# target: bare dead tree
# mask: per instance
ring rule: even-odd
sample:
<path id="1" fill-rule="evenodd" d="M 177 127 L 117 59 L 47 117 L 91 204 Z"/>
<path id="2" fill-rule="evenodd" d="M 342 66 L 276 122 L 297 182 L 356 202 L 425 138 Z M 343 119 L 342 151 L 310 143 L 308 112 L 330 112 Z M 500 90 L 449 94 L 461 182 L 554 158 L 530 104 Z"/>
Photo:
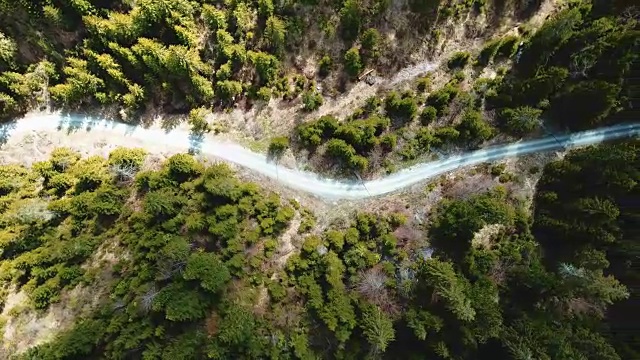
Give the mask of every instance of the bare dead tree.
<path id="1" fill-rule="evenodd" d="M 359 280 L 356 286 L 357 291 L 363 296 L 370 300 L 376 299 L 382 295 L 380 294 L 386 291 L 386 286 L 387 276 L 378 268 L 373 268 L 360 273 Z"/>
<path id="2" fill-rule="evenodd" d="M 415 271 L 408 267 L 404 266 L 399 269 L 398 274 L 398 280 L 401 281 L 413 281 L 415 278 Z"/>
<path id="3" fill-rule="evenodd" d="M 586 273 L 584 269 L 582 268 L 577 267 L 572 264 L 566 263 L 561 263 L 559 267 L 558 273 L 564 278 L 584 278 L 586 277 Z"/>
<path id="4" fill-rule="evenodd" d="M 448 187 L 443 188 L 444 196 L 450 196 L 457 199 L 466 199 L 473 195 L 490 190 L 495 186 L 494 180 L 490 177 L 481 174 L 477 174 L 468 177 L 461 181 L 454 182 L 450 185 L 447 183 L 444 185 Z"/>
<path id="5" fill-rule="evenodd" d="M 588 78 L 588 72 L 595 64 L 595 59 L 592 55 L 588 55 L 584 50 L 580 53 L 576 54 L 572 56 L 572 61 L 570 65 L 570 71 L 571 77 L 576 78 L 581 78 L 579 77 Z"/>
<path id="6" fill-rule="evenodd" d="M 495 284 L 500 285 L 506 281 L 508 274 L 513 266 L 516 264 L 511 260 L 498 260 L 494 265 L 489 272 L 489 277 Z"/>
<path id="7" fill-rule="evenodd" d="M 134 178 L 136 174 L 138 169 L 134 166 L 130 164 L 116 164 L 112 165 L 110 169 L 112 174 L 114 175 L 119 182 L 126 183 L 130 183 Z"/>
<path id="8" fill-rule="evenodd" d="M 296 302 L 277 309 L 273 312 L 275 324 L 280 327 L 285 328 L 291 328 L 295 324 L 300 322 L 301 315 L 304 311 L 302 304 L 300 302 Z"/>
<path id="9" fill-rule="evenodd" d="M 112 305 L 113 310 L 119 310 L 123 309 L 126 305 L 122 299 L 117 299 Z"/>
<path id="10" fill-rule="evenodd" d="M 359 273 L 359 281 L 355 285 L 356 291 L 362 295 L 365 299 L 378 306 L 386 313 L 394 315 L 399 312 L 399 308 L 387 289 L 386 284 L 388 277 L 381 269 L 376 267 Z"/>
<path id="11" fill-rule="evenodd" d="M 370 165 L 370 170 L 371 172 L 375 172 L 379 170 L 381 166 L 383 158 L 382 153 L 382 149 L 380 145 L 376 145 L 369 153 Z"/>
<path id="12" fill-rule="evenodd" d="M 155 285 L 153 285 L 142 295 L 141 300 L 142 309 L 146 312 L 150 311 L 152 307 L 153 302 L 155 298 L 159 292 L 156 288 Z"/>
<path id="13" fill-rule="evenodd" d="M 464 30 L 465 28 L 466 35 L 468 38 L 473 39 L 479 38 L 485 34 L 485 30 L 483 26 L 477 22 L 473 21 L 472 21 L 465 23 Z"/>
<path id="14" fill-rule="evenodd" d="M 178 273 L 182 273 L 182 272 L 186 266 L 186 261 L 176 261 L 172 262 L 166 262 L 160 265 L 159 267 L 158 275 L 157 279 L 162 281 L 171 278 L 174 274 Z"/>
<path id="15" fill-rule="evenodd" d="M 627 24 L 631 24 L 635 22 L 640 21 L 640 7 L 636 6 L 630 6 L 632 7 L 628 7 L 621 13 L 620 17 L 626 25 Z"/>
<path id="16" fill-rule="evenodd" d="M 317 246 L 317 251 L 320 256 L 324 256 L 328 251 L 327 247 L 321 244 Z"/>
<path id="17" fill-rule="evenodd" d="M 423 236 L 422 232 L 413 226 L 403 225 L 396 229 L 393 233 L 401 244 L 412 244 L 417 242 L 421 240 Z M 419 211 L 414 214 L 414 219 L 417 224 L 422 224 L 423 220 L 427 215 Z"/>
<path id="18" fill-rule="evenodd" d="M 69 167 L 72 164 L 73 160 L 70 156 L 63 156 L 63 157 L 56 159 L 53 163 L 54 167 L 61 171 L 61 172 L 65 172 Z"/>
<path id="19" fill-rule="evenodd" d="M 562 305 L 563 311 L 565 313 L 576 316 L 580 316 L 586 314 L 591 314 L 597 317 L 604 317 L 604 309 L 583 297 L 571 297 L 573 298 L 566 299 Z"/>
<path id="20" fill-rule="evenodd" d="M 52 219 L 56 214 L 48 209 L 48 202 L 38 199 L 33 199 L 27 203 L 23 206 L 19 208 L 15 215 L 17 220 L 22 223 L 32 223 L 36 221 L 48 221 Z"/>

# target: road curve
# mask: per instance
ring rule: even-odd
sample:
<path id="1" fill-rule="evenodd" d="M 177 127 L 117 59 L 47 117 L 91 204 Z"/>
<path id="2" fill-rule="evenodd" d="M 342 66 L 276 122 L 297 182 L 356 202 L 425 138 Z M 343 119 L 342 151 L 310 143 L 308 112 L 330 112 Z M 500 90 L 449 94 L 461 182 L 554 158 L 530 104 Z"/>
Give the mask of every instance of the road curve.
<path id="1" fill-rule="evenodd" d="M 487 148 L 449 157 L 436 161 L 419 164 L 382 178 L 361 183 L 356 181 L 335 180 L 326 178 L 314 173 L 277 166 L 268 160 L 265 155 L 253 152 L 237 144 L 223 140 L 195 138 L 183 130 L 166 131 L 153 128 L 149 129 L 97 118 L 53 114 L 49 115 L 32 115 L 13 123 L 0 126 L 0 144 L 9 137 L 25 135 L 35 132 L 98 132 L 112 143 L 122 146 L 133 143 L 137 146 L 159 148 L 180 152 L 184 152 L 195 148 L 203 154 L 214 156 L 239 165 L 274 179 L 286 186 L 312 194 L 322 198 L 334 200 L 347 199 L 352 200 L 378 196 L 390 193 L 458 168 L 528 154 L 590 145 L 616 139 L 640 136 L 640 123 L 619 125 L 555 137 L 549 137 Z"/>

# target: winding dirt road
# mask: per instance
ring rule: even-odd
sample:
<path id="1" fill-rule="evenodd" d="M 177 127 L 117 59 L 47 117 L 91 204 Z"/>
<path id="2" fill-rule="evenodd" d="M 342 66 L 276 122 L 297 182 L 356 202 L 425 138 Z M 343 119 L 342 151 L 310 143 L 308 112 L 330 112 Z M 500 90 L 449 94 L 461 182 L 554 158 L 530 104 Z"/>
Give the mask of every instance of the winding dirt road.
<path id="1" fill-rule="evenodd" d="M 94 136 L 98 134 L 103 141 L 113 146 L 143 147 L 151 152 L 160 151 L 184 152 L 194 150 L 234 163 L 274 179 L 286 186 L 315 195 L 322 198 L 334 200 L 345 199 L 360 199 L 378 196 L 393 192 L 458 168 L 527 154 L 571 148 L 595 144 L 610 140 L 640 136 L 640 123 L 626 124 L 586 131 L 563 136 L 549 137 L 487 148 L 454 156 L 431 162 L 419 164 L 382 178 L 365 182 L 338 180 L 329 179 L 310 172 L 278 166 L 267 158 L 264 154 L 259 154 L 232 142 L 213 138 L 196 138 L 184 130 L 175 130 L 168 132 L 158 128 L 144 128 L 97 118 L 52 114 L 50 115 L 32 115 L 13 123 L 0 126 L 0 155 L 2 151 L 1 144 L 13 138 L 21 139 L 30 134 L 50 134 L 60 136 Z M 73 142 L 65 145 L 73 147 Z"/>

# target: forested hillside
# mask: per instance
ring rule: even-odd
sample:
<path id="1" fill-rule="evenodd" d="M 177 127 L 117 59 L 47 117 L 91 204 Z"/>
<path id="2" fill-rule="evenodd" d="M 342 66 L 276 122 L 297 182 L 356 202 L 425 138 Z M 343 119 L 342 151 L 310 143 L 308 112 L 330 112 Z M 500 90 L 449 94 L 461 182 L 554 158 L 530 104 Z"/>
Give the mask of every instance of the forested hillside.
<path id="1" fill-rule="evenodd" d="M 238 179 L 223 164 L 204 167 L 187 155 L 172 156 L 158 171 L 139 170 L 146 154 L 139 150 L 117 150 L 106 160 L 99 158 L 80 159 L 79 155 L 66 149 L 57 150 L 49 161 L 36 164 L 31 170 L 16 166 L 1 166 L 2 256 L 3 292 L 22 290 L 28 294 L 29 307 L 46 311 L 65 292 L 79 285 L 106 289 L 100 305 L 50 341 L 15 357 L 21 359 L 91 359 L 95 358 L 202 359 L 424 358 L 443 359 L 630 359 L 638 355 L 633 309 L 637 308 L 637 232 L 640 171 L 638 141 L 578 150 L 546 167 L 535 202 L 535 216 L 531 219 L 523 205 L 500 188 L 464 199 L 445 199 L 429 217 L 428 237 L 406 242 L 405 215 L 357 213 L 320 231 L 314 230 L 309 211 Z M 305 217 L 300 248 L 279 267 L 278 239 L 295 216 Z M 86 266 L 97 253 L 110 251 L 117 261 L 100 270 Z M 488 236 L 478 237 L 479 231 L 494 228 Z"/>
<path id="2" fill-rule="evenodd" d="M 78 285 L 92 286 L 96 289 L 107 288 L 102 304 L 89 319 L 79 321 L 70 333 L 52 345 L 30 351 L 26 358 L 40 359 L 81 358 L 92 353 L 114 358 L 135 354 L 151 358 L 162 353 L 184 358 L 190 346 L 200 347 L 204 339 L 202 321 L 209 318 L 213 331 L 218 328 L 229 332 L 227 336 L 219 334 L 220 351 L 234 351 L 229 341 L 243 348 L 245 341 L 235 337 L 251 334 L 259 320 L 238 305 L 251 300 L 242 298 L 250 293 L 242 290 L 268 281 L 264 273 L 277 244 L 275 238 L 286 229 L 296 210 L 274 194 L 269 194 L 253 184 L 239 182 L 225 165 L 202 166 L 189 155 L 174 155 L 159 170 L 138 172 L 146 154 L 140 150 L 115 150 L 107 160 L 97 157 L 83 159 L 68 149 L 58 149 L 49 161 L 38 163 L 30 170 L 17 166 L 0 166 L 2 186 L 2 211 L 0 236 L 2 249 L 3 299 L 10 288 L 27 292 L 31 307 L 46 310 L 49 305 L 60 300 L 61 293 Z M 117 262 L 106 269 L 86 267 L 101 252 L 111 252 Z M 100 275 L 106 270 L 113 278 L 112 282 Z M 5 355 L 12 355 L 11 348 L 5 348 Z M 223 322 L 239 326 L 234 330 Z M 214 315 L 213 309 L 224 312 Z"/>
<path id="3" fill-rule="evenodd" d="M 515 139 L 548 132 L 587 129 L 619 122 L 638 120 L 631 113 L 640 106 L 640 89 L 638 82 L 640 71 L 640 27 L 635 11 L 622 5 L 618 8 L 596 2 L 576 1 L 550 18 L 536 32 L 498 37 L 487 42 L 477 54 L 465 51 L 455 53 L 447 62 L 446 82 L 436 81 L 443 74 L 429 74 L 418 79 L 412 86 L 401 91 L 394 90 L 368 98 L 364 105 L 342 120 L 329 114 L 298 125 L 291 137 L 294 151 L 309 154 L 309 161 L 320 170 L 331 166 L 338 169 L 337 173 L 352 175 L 354 171 L 364 176 L 395 171 L 403 162 L 410 164 L 417 159 L 426 159 L 448 149 L 478 147 L 499 135 L 508 135 Z M 499 70 L 494 78 L 482 75 L 494 68 Z"/>
<path id="4" fill-rule="evenodd" d="M 268 99 L 295 100 L 300 111 L 271 121 L 278 124 L 278 135 L 287 137 L 296 155 L 309 155 L 308 165 L 322 171 L 332 166 L 334 174 L 374 176 L 453 148 L 478 147 L 500 134 L 518 138 L 554 129 L 584 129 L 629 119 L 619 115 L 631 107 L 640 107 L 637 82 L 640 33 L 636 8 L 628 1 L 585 0 L 562 3 L 538 29 L 525 21 L 541 7 L 541 1 L 410 1 L 403 5 L 385 1 L 346 0 L 336 3 L 261 0 L 256 2 L 172 1 L 4 1 L 0 5 L 0 118 L 8 120 L 35 108 L 51 105 L 56 109 L 84 112 L 98 111 L 136 122 L 143 113 L 189 115 L 193 130 L 201 133 L 211 129 L 204 115 L 238 106 L 245 110 Z M 382 77 L 409 65 L 412 52 L 419 49 L 440 61 L 440 67 L 430 74 L 414 73 L 396 88 L 383 88 L 342 119 L 333 112 L 314 118 L 313 112 L 349 87 L 365 69 L 376 69 Z M 457 52 L 443 56 L 440 48 L 455 29 L 464 29 Z M 491 30 L 509 19 L 523 23 L 501 32 Z M 477 42 L 475 47 L 466 47 L 464 39 Z"/>
<path id="5" fill-rule="evenodd" d="M 626 301 L 617 302 L 611 297 L 614 293 L 604 294 L 601 304 L 585 302 L 585 295 L 590 291 L 602 291 L 595 287 L 567 293 L 567 300 L 561 306 L 575 317 L 604 318 L 604 332 L 609 333 L 622 359 L 634 359 L 640 357 L 640 337 L 638 313 L 640 302 L 640 187 L 640 140 L 608 146 L 604 146 L 573 152 L 565 160 L 550 164 L 540 182 L 536 202 L 534 233 L 541 244 L 549 267 L 556 268 L 573 281 L 587 285 L 592 274 L 605 274 L 612 283 L 614 277 L 627 286 L 630 296 Z M 611 307 L 606 312 L 606 306 L 614 303 Z"/>
<path id="6" fill-rule="evenodd" d="M 540 168 L 527 167 L 534 182 L 542 172 L 532 200 L 517 195 L 524 176 L 505 173 L 506 163 L 483 168 L 492 174 L 490 190 L 454 196 L 444 191 L 425 209 L 415 212 L 406 198 L 396 197 L 394 207 L 377 197 L 381 210 L 367 213 L 368 203 L 328 204 L 321 211 L 239 177 L 228 165 L 207 163 L 189 154 L 177 154 L 159 162 L 142 149 L 117 148 L 107 157 L 86 157 L 71 148 L 57 148 L 48 159 L 29 166 L 0 163 L 0 358 L 19 360 L 162 359 L 260 359 L 609 360 L 640 359 L 640 141 L 635 139 L 572 151 Z M 344 0 L 340 1 L 86 0 L 0 0 L 0 122 L 46 105 L 70 111 L 112 111 L 133 122 L 144 112 L 189 114 L 193 130 L 203 133 L 210 129 L 204 113 L 243 110 L 268 99 L 299 100 L 306 121 L 290 120 L 288 132 L 275 134 L 267 151 L 276 161 L 289 153 L 309 155 L 305 166 L 359 178 L 376 175 L 453 150 L 476 148 L 497 137 L 514 140 L 552 130 L 578 130 L 638 119 L 640 59 L 640 13 L 634 0 L 567 0 L 536 29 L 524 22 L 540 9 L 543 1 L 511 0 Z M 396 88 L 383 88 L 344 115 L 314 113 L 329 98 L 345 90 L 369 67 L 388 77 L 411 62 L 410 52 L 423 45 L 437 54 L 445 29 L 466 32 L 482 19 L 482 48 L 460 46 L 431 73 L 406 79 Z M 523 22 L 504 33 L 491 33 L 507 19 Z M 432 184 L 407 196 L 431 197 Z M 335 212 L 318 220 L 319 211 Z"/>
<path id="7" fill-rule="evenodd" d="M 49 95 L 57 106 L 75 109 L 84 105 L 102 106 L 115 105 L 133 114 L 148 107 L 181 112 L 201 106 L 226 107 L 245 99 L 250 102 L 271 97 L 292 99 L 304 92 L 309 102 L 322 98 L 316 91 L 314 82 L 328 76 L 337 77 L 335 82 L 337 91 L 367 66 L 388 73 L 406 65 L 411 53 L 425 36 L 437 43 L 441 35 L 437 25 L 461 20 L 471 12 L 476 15 L 494 8 L 486 1 L 411 1 L 394 10 L 391 1 L 380 0 L 370 1 L 348 0 L 331 3 L 312 0 L 298 1 L 257 1 L 123 0 L 113 1 L 91 0 L 2 0 L 0 4 L 0 106 L 0 116 L 5 119 L 29 109 Z M 527 15 L 540 4 L 513 0 L 509 7 L 513 13 Z M 315 68 L 305 77 L 301 68 L 293 69 L 298 56 L 317 59 Z M 393 30 L 410 41 L 399 47 L 383 38 L 380 30 Z M 505 3 L 492 11 L 499 22 Z M 391 19 L 395 15 L 406 19 Z"/>
<path id="8" fill-rule="evenodd" d="M 634 77 L 639 67 L 640 33 L 638 26 L 637 9 L 594 1 L 583 4 L 563 11 L 545 23 L 524 45 L 512 72 L 497 88 L 496 93 L 488 99 L 491 105 L 499 108 L 499 115 L 507 126 L 517 123 L 518 128 L 525 130 L 530 126 L 530 117 L 519 115 L 517 106 L 543 110 L 548 118 L 558 125 L 572 129 L 582 129 L 595 127 L 616 118 L 611 116 L 634 105 L 637 109 L 639 93 Z"/>

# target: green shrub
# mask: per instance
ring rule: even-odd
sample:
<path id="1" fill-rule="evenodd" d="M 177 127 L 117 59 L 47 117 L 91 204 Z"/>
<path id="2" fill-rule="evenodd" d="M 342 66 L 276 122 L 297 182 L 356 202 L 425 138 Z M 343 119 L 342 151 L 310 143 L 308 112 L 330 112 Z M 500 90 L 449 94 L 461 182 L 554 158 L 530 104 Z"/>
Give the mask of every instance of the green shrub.
<path id="1" fill-rule="evenodd" d="M 417 155 L 417 151 L 414 142 L 408 141 L 409 142 L 405 142 L 401 149 L 398 151 L 398 155 L 404 160 L 407 161 L 416 159 Z"/>
<path id="2" fill-rule="evenodd" d="M 295 88 L 298 93 L 300 93 L 304 90 L 306 85 L 308 81 L 306 77 L 305 76 L 301 74 L 298 74 L 294 76 L 294 80 Z"/>
<path id="3" fill-rule="evenodd" d="M 463 115 L 462 120 L 455 129 L 460 133 L 459 139 L 474 145 L 487 140 L 493 136 L 494 132 L 492 128 L 484 119 L 480 112 L 473 110 L 468 110 Z"/>
<path id="4" fill-rule="evenodd" d="M 69 267 L 64 267 L 60 270 L 59 274 L 61 285 L 68 286 L 68 285 L 72 286 L 78 283 L 81 279 L 85 272 L 79 265 L 74 265 Z"/>
<path id="5" fill-rule="evenodd" d="M 54 149 L 51 155 L 50 160 L 54 170 L 58 172 L 64 172 L 76 163 L 81 158 L 80 153 L 76 151 L 65 147 Z"/>
<path id="6" fill-rule="evenodd" d="M 495 56 L 499 58 L 511 58 L 517 52 L 519 44 L 519 38 L 516 36 L 508 36 L 502 39 L 501 39 L 499 48 L 496 51 Z"/>
<path id="7" fill-rule="evenodd" d="M 494 165 L 493 165 L 490 170 L 491 175 L 494 176 L 498 176 L 504 173 L 504 172 L 506 168 L 506 164 L 502 163 Z"/>
<path id="8" fill-rule="evenodd" d="M 466 76 L 464 72 L 465 71 L 459 70 L 453 74 L 452 81 L 459 83 L 463 82 L 465 80 Z"/>
<path id="9" fill-rule="evenodd" d="M 269 239 L 264 242 L 264 257 L 269 258 L 273 256 L 278 246 L 278 244 L 277 240 L 273 239 Z"/>
<path id="10" fill-rule="evenodd" d="M 338 252 L 342 250 L 344 245 L 345 240 L 344 235 L 342 232 L 334 230 L 330 230 L 325 233 L 325 238 L 330 248 L 335 251 Z"/>
<path id="11" fill-rule="evenodd" d="M 540 126 L 540 117 L 542 113 L 542 110 L 526 106 L 514 109 L 508 108 L 500 110 L 498 117 L 501 125 L 511 134 L 518 136 L 523 136 L 532 132 Z"/>
<path id="12" fill-rule="evenodd" d="M 361 154 L 371 150 L 378 142 L 378 136 L 390 126 L 390 119 L 386 118 L 374 116 L 367 119 L 360 119 L 341 124 L 336 130 L 334 136 L 336 138 L 342 139 L 355 148 Z"/>
<path id="13" fill-rule="evenodd" d="M 316 223 L 316 220 L 312 213 L 311 214 L 308 210 L 304 209 L 302 213 L 302 220 L 298 229 L 298 234 L 303 234 L 311 230 L 315 227 Z"/>
<path id="14" fill-rule="evenodd" d="M 189 280 L 197 280 L 202 288 L 211 293 L 215 293 L 221 290 L 226 283 L 232 278 L 227 268 L 221 260 L 213 253 L 195 252 L 189 256 L 183 275 L 184 279 Z"/>
<path id="15" fill-rule="evenodd" d="M 211 131 L 211 128 L 206 119 L 207 111 L 205 108 L 197 108 L 191 110 L 188 117 L 188 122 L 191 127 L 191 131 L 196 134 L 202 134 Z"/>
<path id="16" fill-rule="evenodd" d="M 311 148 L 320 145 L 322 141 L 327 139 L 333 136 L 339 125 L 337 119 L 330 115 L 324 115 L 314 122 L 311 122 L 300 124 L 296 129 L 297 134 L 302 144 L 306 147 Z"/>
<path id="17" fill-rule="evenodd" d="M 571 129 L 581 129 L 594 127 L 600 125 L 607 117 L 611 113 L 615 111 L 616 104 L 619 104 L 620 96 L 622 89 L 620 84 L 599 80 L 583 81 L 561 92 L 551 101 L 550 113 L 551 117 L 556 123 L 561 124 Z"/>
<path id="18" fill-rule="evenodd" d="M 36 309 L 46 309 L 49 305 L 58 301 L 59 299 L 59 288 L 56 280 L 51 279 L 43 284 L 35 288 L 29 295 Z"/>
<path id="19" fill-rule="evenodd" d="M 186 154 L 177 154 L 170 157 L 167 161 L 166 166 L 168 170 L 169 176 L 173 179 L 179 182 L 184 182 L 189 180 L 201 174 L 203 169 L 201 165 L 190 155 Z"/>
<path id="20" fill-rule="evenodd" d="M 473 90 L 478 97 L 482 98 L 486 96 L 490 91 L 495 91 L 496 86 L 499 85 L 499 81 L 494 79 L 486 78 L 478 78 L 473 85 Z"/>
<path id="21" fill-rule="evenodd" d="M 271 88 L 267 86 L 262 86 L 256 93 L 256 98 L 260 100 L 268 102 L 271 98 L 272 94 L 272 92 Z"/>
<path id="22" fill-rule="evenodd" d="M 431 15 L 437 12 L 441 1 L 419 0 L 411 0 L 409 3 L 411 11 L 423 15 Z"/>
<path id="23" fill-rule="evenodd" d="M 342 37 L 347 41 L 351 41 L 355 40 L 360 32 L 363 19 L 363 11 L 361 3 L 355 0 L 346 0 L 342 3 L 342 7 L 339 12 L 340 16 Z"/>
<path id="24" fill-rule="evenodd" d="M 431 90 L 432 81 L 430 75 L 425 75 L 427 76 L 420 77 L 416 82 L 416 86 L 418 91 L 423 92 L 427 92 Z"/>
<path id="25" fill-rule="evenodd" d="M 501 183 L 505 183 L 513 181 L 516 179 L 515 175 L 510 173 L 504 173 L 499 176 L 499 182 Z"/>
<path id="26" fill-rule="evenodd" d="M 322 77 L 326 77 L 331 71 L 333 67 L 333 61 L 329 55 L 325 55 L 320 59 L 319 64 L 319 75 Z"/>
<path id="27" fill-rule="evenodd" d="M 120 190 L 108 185 L 103 185 L 95 191 L 91 202 L 88 207 L 91 212 L 98 215 L 111 216 L 119 215 L 123 207 L 126 196 L 126 190 Z"/>
<path id="28" fill-rule="evenodd" d="M 344 161 L 348 161 L 351 158 L 357 154 L 354 148 L 342 139 L 332 139 L 327 142 L 327 154 L 332 157 L 340 159 Z"/>
<path id="29" fill-rule="evenodd" d="M 113 166 L 120 166 L 131 167 L 137 169 L 141 168 L 146 157 L 147 153 L 144 149 L 138 148 L 126 148 L 120 147 L 110 152 L 109 157 L 109 164 Z"/>
<path id="30" fill-rule="evenodd" d="M 361 36 L 361 40 L 362 48 L 367 59 L 374 59 L 378 57 L 380 52 L 380 43 L 382 38 L 379 32 L 374 28 L 370 28 L 365 31 Z"/>
<path id="31" fill-rule="evenodd" d="M 449 69 L 463 68 L 468 64 L 470 57 L 470 53 L 465 51 L 461 51 L 456 53 L 448 60 L 447 65 Z"/>
<path id="32" fill-rule="evenodd" d="M 216 78 L 216 80 L 220 81 L 229 80 L 232 76 L 233 75 L 232 70 L 232 65 L 234 65 L 230 62 L 229 62 L 222 64 L 218 69 L 215 74 Z"/>
<path id="33" fill-rule="evenodd" d="M 277 303 L 283 300 L 286 296 L 286 288 L 281 284 L 277 281 L 271 281 L 267 287 L 269 295 L 272 301 Z"/>
<path id="34" fill-rule="evenodd" d="M 501 39 L 494 39 L 486 43 L 480 53 L 477 59 L 477 63 L 482 66 L 488 65 L 493 59 L 501 45 Z"/>
<path id="35" fill-rule="evenodd" d="M 388 220 L 390 226 L 394 229 L 396 229 L 401 226 L 406 224 L 408 220 L 405 214 L 397 212 L 394 212 L 389 215 Z"/>
<path id="36" fill-rule="evenodd" d="M 404 121 L 411 121 L 416 115 L 418 106 L 416 102 L 414 97 L 410 93 L 406 93 L 401 96 L 399 96 L 397 92 L 393 91 L 385 98 L 385 109 L 387 114 L 392 117 L 401 119 Z"/>
<path id="37" fill-rule="evenodd" d="M 272 156 L 277 157 L 281 157 L 285 151 L 289 148 L 289 140 L 287 137 L 281 136 L 280 137 L 276 137 L 272 138 L 268 149 L 268 153 Z"/>
<path id="38" fill-rule="evenodd" d="M 427 98 L 425 104 L 433 107 L 437 110 L 438 114 L 440 115 L 444 114 L 448 106 L 455 98 L 458 95 L 459 91 L 453 84 L 448 84 L 440 89 L 430 94 Z"/>
<path id="39" fill-rule="evenodd" d="M 103 183 L 110 180 L 110 176 L 107 170 L 106 162 L 103 158 L 95 156 L 81 161 L 76 164 L 73 169 L 73 174 L 77 177 L 76 188 L 76 192 L 92 191 L 98 188 Z"/>
<path id="40" fill-rule="evenodd" d="M 157 190 L 148 192 L 145 197 L 143 203 L 143 208 L 145 213 L 151 216 L 156 220 L 161 221 L 168 219 L 174 216 L 178 213 L 183 201 L 174 191 L 167 189 Z"/>
<path id="41" fill-rule="evenodd" d="M 459 131 L 452 127 L 443 127 L 436 129 L 434 135 L 439 141 L 439 142 L 444 144 L 447 143 L 452 143 L 457 141 L 460 135 Z"/>
<path id="42" fill-rule="evenodd" d="M 437 116 L 437 111 L 435 107 L 431 106 L 427 106 L 421 111 L 420 118 L 421 122 L 423 125 L 427 125 L 431 123 L 436 120 Z"/>
<path id="43" fill-rule="evenodd" d="M 47 188 L 53 189 L 56 194 L 60 196 L 64 194 L 68 190 L 74 186 L 76 181 L 74 177 L 66 173 L 61 174 L 57 174 L 51 177 L 47 184 Z"/>
<path id="44" fill-rule="evenodd" d="M 345 70 L 349 76 L 353 78 L 359 75 L 363 69 L 363 65 L 360 56 L 358 48 L 353 47 L 347 51 L 344 56 Z"/>
<path id="45" fill-rule="evenodd" d="M 322 245 L 323 244 L 322 239 L 315 235 L 310 235 L 305 237 L 302 245 L 301 252 L 303 254 L 312 257 L 316 254 L 317 254 L 318 247 Z"/>
<path id="46" fill-rule="evenodd" d="M 397 135 L 395 134 L 386 134 L 380 139 L 380 143 L 385 151 L 391 151 L 396 148 L 397 142 Z"/>
<path id="47" fill-rule="evenodd" d="M 229 102 L 234 101 L 236 97 L 240 95 L 243 91 L 242 83 L 236 81 L 228 80 L 224 80 L 216 83 L 216 93 L 219 98 L 224 101 Z"/>
<path id="48" fill-rule="evenodd" d="M 358 172 L 362 172 L 366 171 L 369 165 L 369 162 L 367 158 L 359 155 L 355 155 L 350 159 L 349 160 L 348 164 L 350 168 Z"/>
<path id="49" fill-rule="evenodd" d="M 372 96 L 366 99 L 364 109 L 367 113 L 376 113 L 382 104 L 382 100 L 379 97 L 375 96 Z"/>
<path id="50" fill-rule="evenodd" d="M 313 111 L 319 108 L 323 103 L 323 99 L 322 95 L 318 92 L 314 90 L 308 90 L 303 93 L 302 97 L 303 105 L 303 109 L 306 111 Z"/>
<path id="51" fill-rule="evenodd" d="M 340 161 L 343 167 L 358 171 L 364 171 L 368 166 L 368 160 L 361 156 L 357 155 L 354 147 L 341 139 L 332 139 L 327 142 L 327 155 Z"/>
<path id="52" fill-rule="evenodd" d="M 415 137 L 413 140 L 420 152 L 424 153 L 429 151 L 432 145 L 436 143 L 437 141 L 430 129 L 425 127 L 421 127 L 416 133 Z"/>
<path id="53" fill-rule="evenodd" d="M 214 7 L 214 6 L 207 4 L 203 4 L 202 9 L 202 16 L 204 20 L 206 25 L 213 31 L 222 30 L 226 30 L 227 26 L 227 17 L 225 12 Z"/>

